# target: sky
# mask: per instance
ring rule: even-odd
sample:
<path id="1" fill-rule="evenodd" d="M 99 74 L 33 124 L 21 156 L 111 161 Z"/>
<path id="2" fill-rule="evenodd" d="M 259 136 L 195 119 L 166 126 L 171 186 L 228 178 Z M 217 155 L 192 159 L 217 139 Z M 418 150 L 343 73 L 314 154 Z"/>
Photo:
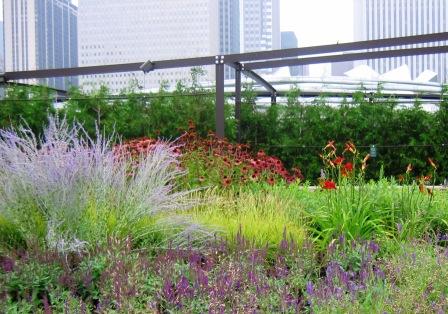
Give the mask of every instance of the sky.
<path id="1" fill-rule="evenodd" d="M 299 46 L 306 46 L 342 42 L 353 41 L 353 0 L 280 0 L 281 20 L 281 31 L 291 30 L 295 32 L 299 42 Z"/>
<path id="2" fill-rule="evenodd" d="M 353 29 L 354 19 L 353 14 L 354 10 L 353 5 L 353 0 L 280 0 L 280 4 L 281 16 L 280 20 L 281 24 L 281 31 L 294 31 L 297 37 L 299 47 L 337 43 L 353 41 Z M 330 65 L 310 65 L 310 76 L 324 76 L 331 73 Z"/>

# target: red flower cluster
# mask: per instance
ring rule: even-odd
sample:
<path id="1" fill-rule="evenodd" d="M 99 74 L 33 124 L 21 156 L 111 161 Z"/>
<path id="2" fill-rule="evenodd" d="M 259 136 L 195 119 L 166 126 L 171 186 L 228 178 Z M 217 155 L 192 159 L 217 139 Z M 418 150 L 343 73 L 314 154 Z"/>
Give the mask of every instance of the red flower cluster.
<path id="1" fill-rule="evenodd" d="M 137 138 L 139 139 L 134 139 L 126 142 L 120 145 L 115 145 L 114 150 L 115 154 L 119 156 L 123 156 L 124 155 L 132 157 L 138 157 L 142 154 L 146 154 L 152 150 L 160 141 L 150 138 Z"/>
<path id="2" fill-rule="evenodd" d="M 207 169 L 216 168 L 218 167 L 221 174 L 219 181 L 222 186 L 226 187 L 234 183 L 243 183 L 251 181 L 264 181 L 271 185 L 275 183 L 277 179 L 284 180 L 289 183 L 304 178 L 299 168 L 294 168 L 289 171 L 285 168 L 281 160 L 275 157 L 267 155 L 262 149 L 256 153 L 252 153 L 248 145 L 240 144 L 234 144 L 225 139 L 217 137 L 214 133 L 210 132 L 206 138 L 200 137 L 197 133 L 194 124 L 190 121 L 188 131 L 176 140 L 175 144 L 179 147 L 178 152 L 180 156 L 181 166 L 188 168 L 189 161 L 193 158 L 195 163 L 202 163 Z M 158 142 L 158 140 L 147 138 L 141 138 L 127 142 L 115 148 L 117 152 L 131 154 L 131 156 L 138 156 L 151 150 Z M 208 172 L 198 174 L 197 183 L 207 183 L 207 178 Z"/>
<path id="3" fill-rule="evenodd" d="M 334 181 L 330 180 L 327 180 L 323 182 L 323 184 L 322 188 L 325 189 L 329 190 L 334 189 L 336 189 L 336 185 Z"/>

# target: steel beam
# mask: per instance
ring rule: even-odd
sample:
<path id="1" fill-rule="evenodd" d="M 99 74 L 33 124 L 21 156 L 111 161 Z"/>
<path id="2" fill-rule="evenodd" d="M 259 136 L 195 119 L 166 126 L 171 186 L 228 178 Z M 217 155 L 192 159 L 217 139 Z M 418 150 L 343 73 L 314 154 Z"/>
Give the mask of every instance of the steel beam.
<path id="1" fill-rule="evenodd" d="M 236 136 L 237 138 L 237 142 L 240 143 L 241 141 L 241 88 L 241 66 L 242 65 L 238 64 L 235 67 L 235 118 L 237 126 L 237 132 Z"/>
<path id="2" fill-rule="evenodd" d="M 362 60 L 376 59 L 393 57 L 408 56 L 433 54 L 444 53 L 448 53 L 448 46 L 437 46 L 435 47 L 413 48 L 369 52 L 342 54 L 303 58 L 293 58 L 246 63 L 244 65 L 245 69 L 255 70 L 258 69 L 274 68 L 290 66 L 304 65 L 326 63 Z"/>
<path id="3" fill-rule="evenodd" d="M 265 51 L 225 55 L 225 63 L 231 66 L 237 62 L 259 61 L 259 60 L 287 58 L 318 54 L 344 52 L 348 51 L 373 49 L 425 43 L 445 41 L 448 41 L 448 32 L 440 33 L 374 40 L 309 47 L 285 49 L 281 50 Z M 71 68 L 53 69 L 8 72 L 4 73 L 4 77 L 5 81 L 12 80 L 57 77 L 125 72 L 142 71 L 146 72 L 163 69 L 212 65 L 215 61 L 215 56 L 207 56 L 203 57 L 178 59 L 172 60 L 151 61 L 120 64 L 93 66 Z M 307 61 L 311 62 L 312 58 Z"/>
<path id="4" fill-rule="evenodd" d="M 142 63 L 137 63 L 118 64 L 110 65 L 90 66 L 84 67 L 66 68 L 58 69 L 54 69 L 34 70 L 26 71 L 8 72 L 4 73 L 5 80 L 9 81 L 12 80 L 26 79 L 39 78 L 62 77 L 85 75 L 97 74 L 101 74 L 121 72 L 127 72 L 140 71 L 140 67 Z"/>
<path id="5" fill-rule="evenodd" d="M 5 81 L 24 79 L 41 78 L 62 77 L 97 74 L 102 74 L 122 72 L 137 72 L 141 71 L 146 72 L 163 69 L 187 67 L 210 65 L 214 64 L 215 57 L 201 57 L 197 58 L 193 58 L 169 60 L 163 60 L 155 62 L 150 61 L 133 63 L 106 65 L 55 69 L 33 70 L 26 71 L 8 72 L 4 73 L 4 77 Z"/>
<path id="6" fill-rule="evenodd" d="M 176 68 L 201 66 L 210 65 L 215 64 L 215 56 L 204 56 L 206 57 L 188 58 L 183 59 L 163 60 L 158 61 L 150 62 L 152 61 L 147 61 L 140 66 L 140 71 L 147 72 L 156 70 Z"/>
<path id="7" fill-rule="evenodd" d="M 224 56 L 216 56 L 215 62 L 216 80 L 216 98 L 215 108 L 216 112 L 215 117 L 215 121 L 216 135 L 219 137 L 225 137 L 225 122 L 224 101 L 225 103 L 224 94 Z"/>
<path id="8" fill-rule="evenodd" d="M 285 49 L 279 50 L 253 52 L 249 53 L 234 54 L 226 55 L 226 64 L 230 65 L 231 63 L 238 62 L 244 62 L 271 59 L 277 59 L 302 56 L 308 55 L 330 53 L 343 52 L 357 50 L 364 50 L 418 44 L 444 41 L 448 41 L 448 32 L 440 32 L 442 33 L 437 33 L 422 35 L 373 40 L 336 44 Z"/>

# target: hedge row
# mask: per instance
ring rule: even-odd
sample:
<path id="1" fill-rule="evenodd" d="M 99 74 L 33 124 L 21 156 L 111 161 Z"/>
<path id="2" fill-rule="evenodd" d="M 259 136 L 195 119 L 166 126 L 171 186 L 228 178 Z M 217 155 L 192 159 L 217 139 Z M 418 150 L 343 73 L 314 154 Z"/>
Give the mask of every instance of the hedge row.
<path id="1" fill-rule="evenodd" d="M 245 86 L 241 116 L 241 142 L 250 143 L 254 149 L 264 149 L 268 154 L 278 156 L 290 167 L 299 166 L 307 179 L 314 180 L 319 176 L 322 165 L 318 154 L 329 140 L 334 140 L 341 148 L 347 140 L 352 140 L 364 153 L 369 153 L 369 146 L 376 144 L 378 156 L 370 162 L 369 176 L 374 177 L 378 175 L 378 168 L 383 167 L 386 176 L 395 176 L 404 172 L 408 164 L 413 163 L 415 175 L 425 174 L 429 167 L 427 163 L 428 156 L 437 161 L 439 178 L 448 178 L 448 133 L 446 129 L 448 122 L 448 88 L 444 88 L 438 110 L 434 112 L 424 110 L 417 98 L 412 106 L 400 107 L 394 99 L 383 95 L 380 89 L 373 95 L 365 93 L 361 88 L 350 101 L 346 100 L 339 106 L 329 105 L 325 97 L 318 98 L 311 104 L 302 104 L 299 100 L 300 92 L 296 87 L 289 91 L 286 105 L 276 105 L 260 109 L 255 104 L 255 95 L 251 86 Z M 15 126 L 25 121 L 34 131 L 40 132 L 45 124 L 48 113 L 64 115 L 70 120 L 76 119 L 84 124 L 87 131 L 94 134 L 97 124 L 105 134 L 115 133 L 126 139 L 145 136 L 175 138 L 188 128 L 189 121 L 195 122 L 199 133 L 205 136 L 209 130 L 214 130 L 214 94 L 197 84 L 197 73 L 193 73 L 193 81 L 188 86 L 179 82 L 174 91 L 168 92 L 166 87 L 162 86 L 158 93 L 142 94 L 132 87 L 124 91 L 118 96 L 112 96 L 105 86 L 91 93 L 86 93 L 78 89 L 72 89 L 69 94 L 69 100 L 61 106 L 54 106 L 52 91 L 44 87 L 33 87 L 15 86 L 6 89 L 4 98 L 0 103 L 0 127 Z M 232 106 L 229 101 L 226 105 L 226 135 L 231 141 L 236 141 L 236 123 Z"/>

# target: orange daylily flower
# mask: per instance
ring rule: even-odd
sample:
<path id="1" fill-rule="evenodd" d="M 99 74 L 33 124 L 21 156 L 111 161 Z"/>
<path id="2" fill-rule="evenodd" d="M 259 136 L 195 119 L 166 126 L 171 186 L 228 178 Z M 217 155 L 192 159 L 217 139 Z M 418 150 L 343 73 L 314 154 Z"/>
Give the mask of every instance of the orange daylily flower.
<path id="1" fill-rule="evenodd" d="M 437 169 L 437 166 L 434 161 L 430 158 L 428 158 L 428 161 L 431 166 L 435 169 Z"/>
<path id="2" fill-rule="evenodd" d="M 343 152 L 344 154 L 347 151 L 352 152 L 350 153 L 355 154 L 356 152 L 356 147 L 353 142 L 349 141 L 350 142 L 345 143 L 345 148 Z"/>

